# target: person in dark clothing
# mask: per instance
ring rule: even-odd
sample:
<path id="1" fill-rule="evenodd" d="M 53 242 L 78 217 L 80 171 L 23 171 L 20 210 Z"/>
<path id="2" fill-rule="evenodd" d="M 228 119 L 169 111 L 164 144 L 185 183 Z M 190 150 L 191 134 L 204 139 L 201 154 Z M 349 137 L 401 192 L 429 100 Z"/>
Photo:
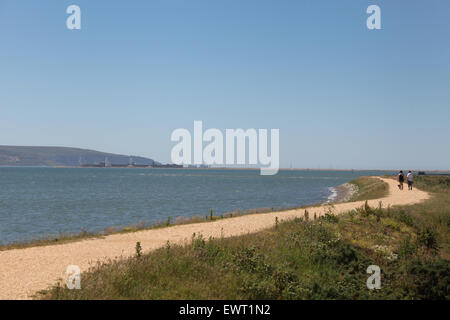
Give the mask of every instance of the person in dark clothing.
<path id="1" fill-rule="evenodd" d="M 398 180 L 399 184 L 398 186 L 400 190 L 403 190 L 404 176 L 403 172 L 401 169 L 398 175 Z"/>

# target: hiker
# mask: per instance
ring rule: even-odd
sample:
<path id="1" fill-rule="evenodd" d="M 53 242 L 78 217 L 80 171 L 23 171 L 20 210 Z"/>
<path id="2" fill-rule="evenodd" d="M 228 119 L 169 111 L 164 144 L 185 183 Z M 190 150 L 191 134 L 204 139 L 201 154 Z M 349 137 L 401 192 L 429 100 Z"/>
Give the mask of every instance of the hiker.
<path id="1" fill-rule="evenodd" d="M 414 179 L 414 177 L 413 173 L 409 170 L 408 174 L 407 175 L 408 190 L 412 190 L 413 183 Z"/>
<path id="2" fill-rule="evenodd" d="M 401 169 L 398 175 L 398 180 L 399 184 L 398 186 L 400 190 L 403 190 L 404 176 L 403 172 Z"/>

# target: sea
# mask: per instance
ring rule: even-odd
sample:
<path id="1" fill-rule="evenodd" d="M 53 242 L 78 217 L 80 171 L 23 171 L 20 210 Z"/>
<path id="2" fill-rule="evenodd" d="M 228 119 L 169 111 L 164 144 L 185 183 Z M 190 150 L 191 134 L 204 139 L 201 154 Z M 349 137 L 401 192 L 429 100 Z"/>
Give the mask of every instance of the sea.
<path id="1" fill-rule="evenodd" d="M 330 201 L 337 195 L 334 187 L 347 182 L 360 176 L 394 174 L 390 171 L 281 170 L 278 174 L 271 176 L 261 176 L 259 170 L 233 169 L 182 169 L 138 168 L 53 168 L 31 167 L 0 167 L 0 244 L 34 240 L 62 233 L 99 232 L 107 228 L 128 226 L 144 222 L 150 224 L 167 221 L 168 217 L 173 221 L 180 217 L 188 218 L 196 216 L 205 217 L 212 209 L 215 216 L 226 213 L 258 208 L 284 208 L 308 205 Z"/>

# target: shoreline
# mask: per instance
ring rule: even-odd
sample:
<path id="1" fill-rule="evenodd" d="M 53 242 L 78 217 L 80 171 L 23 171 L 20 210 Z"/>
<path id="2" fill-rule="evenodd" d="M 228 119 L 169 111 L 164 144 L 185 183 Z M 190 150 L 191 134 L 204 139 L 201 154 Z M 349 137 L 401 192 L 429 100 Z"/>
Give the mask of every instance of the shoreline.
<path id="1" fill-rule="evenodd" d="M 51 245 L 61 245 L 72 242 L 82 241 L 88 239 L 102 238 L 116 234 L 125 234 L 147 230 L 151 230 L 170 227 L 180 225 L 184 225 L 198 223 L 205 223 L 225 219 L 255 214 L 262 214 L 272 212 L 282 212 L 292 210 L 297 210 L 309 207 L 319 207 L 328 204 L 344 203 L 350 201 L 354 195 L 358 193 L 358 186 L 349 182 L 340 185 L 327 188 L 331 193 L 327 198 L 319 201 L 297 206 L 279 207 L 261 207 L 238 210 L 223 213 L 216 216 L 214 215 L 212 219 L 204 219 L 200 215 L 189 217 L 181 216 L 175 217 L 174 221 L 168 224 L 164 221 L 157 221 L 150 223 L 143 221 L 128 225 L 119 225 L 105 228 L 98 231 L 93 231 L 67 232 L 56 234 L 47 234 L 31 239 L 14 241 L 7 243 L 0 242 L 0 252 L 6 250 L 21 249 Z M 143 222 L 146 224 L 142 226 L 138 225 Z"/>
<path id="2" fill-rule="evenodd" d="M 169 243 L 182 245 L 191 241 L 193 234 L 201 235 L 205 238 L 234 237 L 251 233 L 255 233 L 274 226 L 279 222 L 287 221 L 297 218 L 303 218 L 307 209 L 310 217 L 318 218 L 326 214 L 331 210 L 335 215 L 352 210 L 366 204 L 375 207 L 381 200 L 383 207 L 418 203 L 429 198 L 430 194 L 416 188 L 410 192 L 402 192 L 398 190 L 395 180 L 376 177 L 389 185 L 389 194 L 384 197 L 366 201 L 359 201 L 336 204 L 331 208 L 325 205 L 288 210 L 283 212 L 272 212 L 234 217 L 227 219 L 220 219 L 206 223 L 197 223 L 172 226 L 168 228 L 153 229 L 121 234 L 108 235 L 103 238 L 71 242 L 54 246 L 43 246 L 12 250 L 0 251 L 0 281 L 4 287 L 0 291 L 0 299 L 30 299 L 39 291 L 44 289 L 61 279 L 65 279 L 67 266 L 76 264 L 83 273 L 97 263 L 122 258 L 133 257 L 136 253 L 136 243 L 139 242 L 143 249 L 143 253 L 149 252 L 165 246 Z M 39 270 L 39 277 L 36 276 L 36 270 Z"/>
<path id="3" fill-rule="evenodd" d="M 353 197 L 353 196 L 357 194 L 359 190 L 357 186 L 356 185 L 349 182 L 342 184 L 335 187 L 330 187 L 329 189 L 331 193 L 331 194 L 328 198 L 328 203 L 338 203 L 350 201 Z"/>

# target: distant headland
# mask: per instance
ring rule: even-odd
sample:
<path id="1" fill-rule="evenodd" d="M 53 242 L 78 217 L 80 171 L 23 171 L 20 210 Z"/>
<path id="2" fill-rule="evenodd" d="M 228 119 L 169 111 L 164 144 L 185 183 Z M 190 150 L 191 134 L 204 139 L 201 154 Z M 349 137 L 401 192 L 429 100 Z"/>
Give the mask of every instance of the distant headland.
<path id="1" fill-rule="evenodd" d="M 182 167 L 172 164 L 163 164 L 152 159 L 143 157 L 108 153 L 87 149 L 64 147 L 38 146 L 0 146 L 0 166 L 16 166 L 20 167 L 29 166 L 56 167 L 163 167 L 167 168 L 178 167 Z"/>

